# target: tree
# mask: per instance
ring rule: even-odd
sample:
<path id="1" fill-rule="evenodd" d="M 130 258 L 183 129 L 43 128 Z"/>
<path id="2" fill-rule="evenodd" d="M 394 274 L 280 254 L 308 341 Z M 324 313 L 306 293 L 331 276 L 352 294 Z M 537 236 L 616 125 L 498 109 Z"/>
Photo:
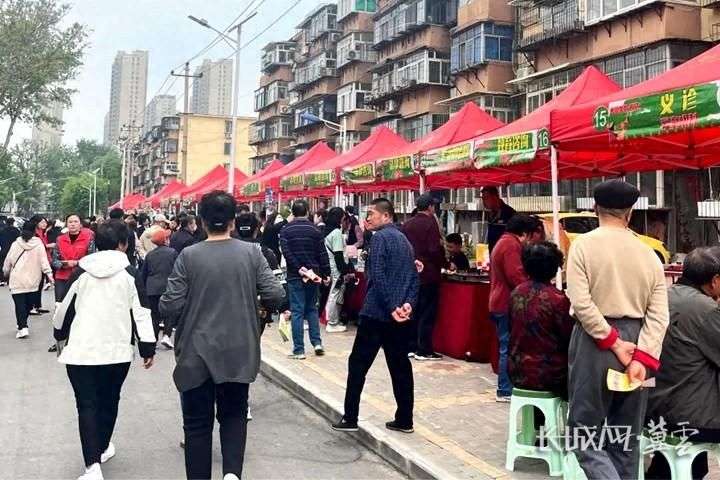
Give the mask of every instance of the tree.
<path id="1" fill-rule="evenodd" d="M 58 126 L 59 121 L 46 114 L 42 108 L 56 102 L 68 108 L 73 90 L 66 87 L 66 82 L 76 77 L 82 64 L 82 58 L 87 46 L 87 27 L 76 22 L 64 28 L 62 24 L 70 7 L 55 0 L 0 0 L 0 77 L 0 117 L 10 121 L 1 152 L 5 157 L 17 121 L 35 124 L 43 122 L 53 126 Z"/>

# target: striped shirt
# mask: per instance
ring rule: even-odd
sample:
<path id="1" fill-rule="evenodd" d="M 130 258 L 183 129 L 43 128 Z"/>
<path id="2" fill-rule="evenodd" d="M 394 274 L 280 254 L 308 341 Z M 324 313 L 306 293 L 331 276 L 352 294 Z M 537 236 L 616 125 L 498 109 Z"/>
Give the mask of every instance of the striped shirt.
<path id="1" fill-rule="evenodd" d="M 303 267 L 313 270 L 317 274 L 324 278 L 331 275 L 328 255 L 325 247 L 323 235 L 317 227 L 307 219 L 302 218 L 294 220 L 282 228 L 280 235 L 280 244 L 282 253 L 286 260 L 288 278 L 300 278 L 298 271 Z"/>

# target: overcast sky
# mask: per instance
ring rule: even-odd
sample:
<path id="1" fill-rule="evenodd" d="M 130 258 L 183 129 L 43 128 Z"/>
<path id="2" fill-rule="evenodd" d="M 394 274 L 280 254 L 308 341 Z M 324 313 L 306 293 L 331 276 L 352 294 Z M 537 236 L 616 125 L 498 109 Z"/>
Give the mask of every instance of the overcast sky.
<path id="1" fill-rule="evenodd" d="M 187 14 L 206 19 L 218 29 L 224 29 L 252 0 L 69 0 L 72 7 L 72 20 L 83 23 L 91 29 L 90 44 L 81 73 L 72 86 L 77 89 L 72 108 L 64 112 L 64 143 L 73 143 L 82 137 L 102 141 L 104 116 L 109 106 L 111 67 L 117 51 L 149 50 L 148 102 L 156 93 L 170 71 L 198 52 L 215 38 L 215 33 L 187 19 Z M 325 1 L 319 0 L 302 0 L 280 22 L 243 50 L 241 64 L 240 115 L 253 115 L 253 93 L 259 80 L 260 48 L 269 42 L 285 40 L 293 34 L 295 27 L 314 8 Z M 296 0 L 253 0 L 256 6 L 261 3 L 257 16 L 243 26 L 243 43 L 251 39 L 279 17 Z M 222 41 L 205 55 L 192 62 L 191 70 L 205 58 L 217 59 L 232 56 L 232 48 Z M 160 93 L 175 94 L 180 100 L 183 90 L 183 79 L 178 79 L 172 89 L 167 91 L 168 82 Z M 30 137 L 31 127 L 24 126 L 16 130 L 13 143 Z M 6 127 L 5 122 L 0 122 L 0 127 Z"/>

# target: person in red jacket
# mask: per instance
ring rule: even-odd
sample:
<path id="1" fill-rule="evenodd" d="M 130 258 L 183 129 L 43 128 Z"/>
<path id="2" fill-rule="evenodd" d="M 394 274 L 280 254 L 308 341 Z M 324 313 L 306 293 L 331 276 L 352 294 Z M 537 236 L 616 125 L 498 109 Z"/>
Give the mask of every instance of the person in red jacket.
<path id="1" fill-rule="evenodd" d="M 509 402 L 512 392 L 512 385 L 508 372 L 508 356 L 510 336 L 510 323 L 509 316 L 511 292 L 522 283 L 529 281 L 521 261 L 523 246 L 528 243 L 544 240 L 544 233 L 542 222 L 536 217 L 525 215 L 516 215 L 509 220 L 505 232 L 499 239 L 492 252 L 490 259 L 490 276 L 491 282 L 489 302 L 490 319 L 496 326 L 499 346 L 498 385 L 496 398 L 497 402 Z"/>
<path id="2" fill-rule="evenodd" d="M 53 252 L 52 265 L 55 270 L 55 299 L 58 303 L 62 302 L 69 288 L 69 280 L 80 259 L 89 254 L 94 252 L 94 234 L 90 229 L 82 227 L 81 220 L 78 214 L 70 214 L 65 220 L 67 232 L 59 236 L 56 242 L 56 246 Z"/>
<path id="3" fill-rule="evenodd" d="M 445 250 L 443 240 L 435 213 L 434 201 L 431 194 L 427 193 L 418 197 L 416 201 L 417 213 L 414 217 L 404 223 L 402 227 L 402 233 L 406 236 L 413 248 L 416 260 L 423 264 L 420 274 L 420 285 L 417 306 L 415 310 L 416 334 L 411 344 L 411 356 L 418 360 L 440 360 L 442 356 L 434 352 L 432 340 L 433 331 L 437 314 L 441 277 L 441 269 L 446 265 Z"/>

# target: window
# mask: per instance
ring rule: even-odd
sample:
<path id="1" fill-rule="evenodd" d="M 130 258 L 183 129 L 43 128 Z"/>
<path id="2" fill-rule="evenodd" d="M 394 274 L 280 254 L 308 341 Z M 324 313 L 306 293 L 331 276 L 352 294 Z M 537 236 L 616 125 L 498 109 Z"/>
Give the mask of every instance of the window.
<path id="1" fill-rule="evenodd" d="M 338 0 L 338 8 L 337 19 L 341 20 L 352 13 L 357 12 L 362 12 L 373 13 L 377 10 L 376 0 Z"/>
<path id="2" fill-rule="evenodd" d="M 438 128 L 445 123 L 449 119 L 449 115 L 443 114 L 428 114 L 408 119 L 403 122 L 402 134 L 405 139 L 410 142 L 414 141 L 424 136 L 430 132 Z"/>
<path id="3" fill-rule="evenodd" d="M 503 26 L 490 23 L 484 23 L 469 29 L 459 34 L 452 39 L 451 56 L 451 72 L 458 72 L 477 65 L 489 60 L 512 62 L 512 46 L 514 30 L 512 26 Z"/>
<path id="4" fill-rule="evenodd" d="M 373 42 L 373 34 L 368 32 L 356 32 L 346 36 L 337 43 L 337 66 L 340 67 L 352 61 L 377 62 L 377 52 L 372 48 Z"/>
<path id="5" fill-rule="evenodd" d="M 341 115 L 352 111 L 368 109 L 365 104 L 367 96 L 371 92 L 372 85 L 358 82 L 355 82 L 340 88 L 337 92 L 337 114 Z"/>
<path id="6" fill-rule="evenodd" d="M 229 142 L 225 142 L 224 145 L 224 155 L 230 155 L 231 145 L 231 143 Z"/>
<path id="7" fill-rule="evenodd" d="M 311 59 L 301 67 L 295 69 L 294 78 L 296 84 L 309 84 L 327 76 L 337 76 L 336 67 L 337 63 L 336 58 L 336 49 L 331 50 L 327 50 Z"/>
<path id="8" fill-rule="evenodd" d="M 320 11 L 314 14 L 314 16 L 306 20 L 303 25 L 303 29 L 305 38 L 309 43 L 321 36 L 330 31 L 338 30 L 337 21 L 337 5 L 329 4 Z"/>
<path id="9" fill-rule="evenodd" d="M 295 129 L 300 128 L 317 123 L 306 120 L 301 117 L 302 114 L 307 112 L 322 119 L 334 122 L 337 120 L 336 110 L 337 108 L 337 96 L 328 96 L 303 107 L 295 109 Z"/>
<path id="10" fill-rule="evenodd" d="M 646 0 L 587 0 L 587 16 L 586 23 L 595 23 L 602 20 L 605 17 L 617 15 L 636 8 L 641 5 L 648 2 Z"/>
<path id="11" fill-rule="evenodd" d="M 455 23 L 457 13 L 457 0 L 412 0 L 404 2 L 398 2 L 396 6 L 389 10 L 380 18 L 375 21 L 375 32 L 374 40 L 376 44 L 392 40 L 409 32 L 412 26 L 430 24 L 444 25 Z"/>

